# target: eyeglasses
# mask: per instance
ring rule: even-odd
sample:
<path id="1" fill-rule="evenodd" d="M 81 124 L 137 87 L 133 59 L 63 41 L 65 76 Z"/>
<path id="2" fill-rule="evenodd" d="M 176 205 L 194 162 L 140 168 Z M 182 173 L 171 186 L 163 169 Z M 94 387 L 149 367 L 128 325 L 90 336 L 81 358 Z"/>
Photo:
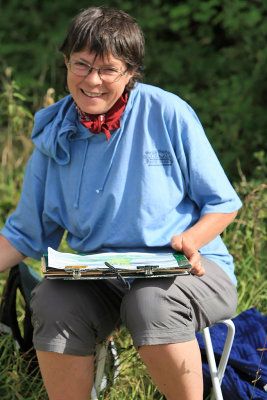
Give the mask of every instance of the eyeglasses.
<path id="1" fill-rule="evenodd" d="M 115 68 L 109 67 L 103 67 L 99 68 L 93 67 L 90 64 L 78 61 L 73 61 L 75 62 L 69 62 L 67 63 L 71 72 L 76 75 L 81 77 L 85 77 L 90 74 L 93 70 L 96 70 L 101 80 L 110 83 L 118 81 L 120 78 L 126 74 L 127 70 L 123 73 Z"/>

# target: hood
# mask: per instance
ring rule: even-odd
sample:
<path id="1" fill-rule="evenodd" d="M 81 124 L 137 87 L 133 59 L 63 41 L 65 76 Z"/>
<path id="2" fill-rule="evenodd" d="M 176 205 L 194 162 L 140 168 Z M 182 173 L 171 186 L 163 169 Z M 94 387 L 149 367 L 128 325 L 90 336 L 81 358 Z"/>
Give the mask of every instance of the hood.
<path id="1" fill-rule="evenodd" d="M 73 140 L 77 140 L 86 139 L 93 135 L 90 131 L 79 123 L 77 117 L 77 113 L 72 96 L 68 95 L 61 100 L 54 104 L 37 112 L 34 119 L 34 125 L 32 133 L 32 141 L 37 149 L 54 160 L 57 164 L 64 165 L 69 163 L 70 159 L 70 142 Z"/>

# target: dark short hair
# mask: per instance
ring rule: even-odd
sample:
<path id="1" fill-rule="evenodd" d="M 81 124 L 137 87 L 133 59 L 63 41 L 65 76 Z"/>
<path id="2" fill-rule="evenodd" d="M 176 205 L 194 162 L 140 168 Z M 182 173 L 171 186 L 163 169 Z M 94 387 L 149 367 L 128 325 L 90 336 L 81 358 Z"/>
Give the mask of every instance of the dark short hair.
<path id="1" fill-rule="evenodd" d="M 135 19 L 131 16 L 122 10 L 104 7 L 91 7 L 79 13 L 73 20 L 70 26 L 66 37 L 59 49 L 68 59 L 72 53 L 88 49 L 88 51 L 96 54 L 96 56 L 103 57 L 110 52 L 114 57 L 124 61 L 129 71 L 136 69 L 135 73 L 127 86 L 128 91 L 132 89 L 136 81 L 142 81 L 142 76 L 144 49 L 144 39 L 142 31 Z"/>

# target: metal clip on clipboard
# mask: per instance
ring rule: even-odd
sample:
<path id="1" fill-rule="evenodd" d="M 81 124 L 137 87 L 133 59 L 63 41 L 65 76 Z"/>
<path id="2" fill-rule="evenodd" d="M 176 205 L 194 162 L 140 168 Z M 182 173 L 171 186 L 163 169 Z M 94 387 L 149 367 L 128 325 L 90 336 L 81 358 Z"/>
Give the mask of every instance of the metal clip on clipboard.
<path id="1" fill-rule="evenodd" d="M 65 270 L 68 273 L 72 273 L 73 278 L 76 279 L 81 279 L 82 275 L 82 272 L 86 271 L 86 268 L 84 268 L 77 266 L 67 266 L 66 265 Z"/>
<path id="2" fill-rule="evenodd" d="M 147 276 L 149 276 L 153 275 L 153 271 L 159 269 L 159 266 L 157 265 L 147 265 L 143 266 L 137 266 L 137 270 L 142 270 L 140 269 L 144 270 L 144 274 Z"/>

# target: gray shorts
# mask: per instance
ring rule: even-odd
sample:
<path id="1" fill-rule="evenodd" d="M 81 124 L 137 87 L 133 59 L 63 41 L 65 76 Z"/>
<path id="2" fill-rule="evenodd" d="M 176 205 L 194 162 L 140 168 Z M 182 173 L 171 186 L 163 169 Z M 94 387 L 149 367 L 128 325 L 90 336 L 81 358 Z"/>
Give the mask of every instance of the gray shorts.
<path id="1" fill-rule="evenodd" d="M 235 312 L 237 304 L 237 294 L 235 286 L 227 275 L 219 266 L 203 256 L 200 260 L 206 269 L 206 274 L 202 277 L 191 275 L 172 278 L 161 278 L 137 279 L 132 283 L 130 291 L 126 291 L 117 280 L 79 281 L 43 279 L 33 291 L 31 303 L 34 332 L 33 342 L 36 349 L 46 351 L 83 356 L 93 354 L 96 343 L 103 341 L 118 325 L 122 324 L 129 330 L 136 348 L 143 345 L 148 345 L 174 343 L 189 341 L 195 339 L 195 332 L 211 325 L 221 319 L 231 318 Z"/>

